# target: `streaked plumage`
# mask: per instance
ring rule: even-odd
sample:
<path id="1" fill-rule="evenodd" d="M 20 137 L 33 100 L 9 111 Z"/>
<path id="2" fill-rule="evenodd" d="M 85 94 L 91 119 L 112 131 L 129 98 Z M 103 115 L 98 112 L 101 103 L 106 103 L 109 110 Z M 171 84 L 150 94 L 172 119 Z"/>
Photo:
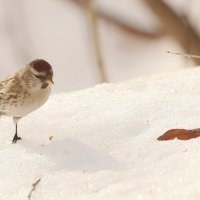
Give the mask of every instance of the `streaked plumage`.
<path id="1" fill-rule="evenodd" d="M 51 90 L 51 86 L 53 75 L 53 71 L 51 65 L 46 61 L 41 59 L 37 59 L 27 64 L 27 65 L 11 76 L 0 82 L 0 115 L 5 115 L 13 118 L 16 125 L 16 133 L 13 139 L 13 143 L 17 143 L 17 140 L 21 139 L 17 134 L 17 124 L 20 119 L 41 106 L 46 102 L 50 94 Z"/>

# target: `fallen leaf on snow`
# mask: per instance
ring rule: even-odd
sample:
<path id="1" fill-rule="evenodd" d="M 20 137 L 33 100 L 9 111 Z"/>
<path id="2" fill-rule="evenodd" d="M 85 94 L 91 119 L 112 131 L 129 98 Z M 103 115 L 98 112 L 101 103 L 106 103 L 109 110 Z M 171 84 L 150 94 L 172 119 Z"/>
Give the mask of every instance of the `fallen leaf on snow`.
<path id="1" fill-rule="evenodd" d="M 187 140 L 198 137 L 200 136 L 200 128 L 196 129 L 189 130 L 183 129 L 173 129 L 169 130 L 159 137 L 156 139 L 160 141 L 167 140 L 172 140 L 176 138 L 182 140 Z"/>

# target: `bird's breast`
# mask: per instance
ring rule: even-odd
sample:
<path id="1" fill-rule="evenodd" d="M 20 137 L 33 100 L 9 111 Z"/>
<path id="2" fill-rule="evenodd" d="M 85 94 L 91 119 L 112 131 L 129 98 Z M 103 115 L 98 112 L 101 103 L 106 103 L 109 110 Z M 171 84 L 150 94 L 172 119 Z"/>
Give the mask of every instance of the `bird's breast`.
<path id="1" fill-rule="evenodd" d="M 48 87 L 45 89 L 41 89 L 34 91 L 30 92 L 29 94 L 24 96 L 23 98 L 19 98 L 17 101 L 17 104 L 10 106 L 10 110 L 9 108 L 6 113 L 8 116 L 15 117 L 22 117 L 29 114 L 30 113 L 42 106 L 48 99 L 50 95 L 51 89 L 52 88 Z"/>

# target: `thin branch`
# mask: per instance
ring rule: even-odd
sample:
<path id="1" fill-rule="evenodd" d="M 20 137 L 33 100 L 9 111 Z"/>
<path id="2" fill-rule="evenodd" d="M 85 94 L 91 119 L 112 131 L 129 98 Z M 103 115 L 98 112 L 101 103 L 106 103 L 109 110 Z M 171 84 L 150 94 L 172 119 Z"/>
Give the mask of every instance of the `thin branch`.
<path id="1" fill-rule="evenodd" d="M 200 56 L 192 54 L 182 53 L 178 52 L 174 52 L 166 51 L 166 53 L 178 55 L 190 58 L 196 58 L 200 59 Z"/>
<path id="2" fill-rule="evenodd" d="M 102 57 L 102 53 L 101 49 L 100 40 L 98 29 L 98 18 L 96 14 L 95 8 L 93 6 L 91 2 L 91 0 L 87 0 L 86 3 L 86 8 L 88 15 L 89 24 L 90 24 L 91 33 L 93 40 L 95 50 L 95 54 L 97 63 L 99 70 L 101 78 L 101 82 L 107 82 L 106 71 L 105 73 L 105 68 Z"/>
<path id="3" fill-rule="evenodd" d="M 35 182 L 32 184 L 32 188 L 28 195 L 28 200 L 31 200 L 32 196 L 32 193 L 36 190 L 36 186 L 40 183 L 41 179 L 42 178 L 39 179 Z"/>
<path id="4" fill-rule="evenodd" d="M 125 20 L 121 16 L 115 15 L 111 12 L 108 10 L 102 9 L 95 7 L 96 13 L 97 16 L 102 19 L 122 29 L 134 35 L 142 37 L 149 39 L 156 39 L 163 36 L 166 33 L 162 30 L 160 30 L 156 32 L 150 32 L 140 29 L 137 27 L 136 27 Z M 85 2 L 88 0 L 65 0 L 73 3 L 83 8 L 84 6 L 85 8 Z"/>
<path id="5" fill-rule="evenodd" d="M 200 52 L 200 38 L 196 30 L 188 23 L 187 23 L 178 15 L 165 3 L 161 0 L 144 0 L 147 4 L 157 16 L 160 19 L 161 23 L 166 30 L 182 47 L 185 51 L 186 53 L 193 54 L 197 54 L 197 56 Z M 200 60 L 198 58 L 194 57 L 193 56 L 193 61 L 198 65 L 200 64 Z"/>

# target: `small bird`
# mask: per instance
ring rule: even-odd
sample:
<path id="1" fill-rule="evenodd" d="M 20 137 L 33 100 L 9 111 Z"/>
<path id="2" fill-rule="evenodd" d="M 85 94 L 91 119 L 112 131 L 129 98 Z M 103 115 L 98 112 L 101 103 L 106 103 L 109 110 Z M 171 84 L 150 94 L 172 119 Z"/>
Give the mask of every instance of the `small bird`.
<path id="1" fill-rule="evenodd" d="M 0 82 L 0 115 L 5 115 L 9 117 L 12 117 L 15 124 L 15 134 L 11 143 L 15 143 L 19 140 L 22 138 L 18 136 L 18 131 L 17 127 L 20 119 L 25 116 L 37 109 L 45 103 L 48 99 L 50 95 L 51 89 L 53 82 L 53 70 L 50 64 L 46 61 L 42 59 L 37 59 L 30 62 L 14 74 L 8 77 L 4 80 Z"/>

